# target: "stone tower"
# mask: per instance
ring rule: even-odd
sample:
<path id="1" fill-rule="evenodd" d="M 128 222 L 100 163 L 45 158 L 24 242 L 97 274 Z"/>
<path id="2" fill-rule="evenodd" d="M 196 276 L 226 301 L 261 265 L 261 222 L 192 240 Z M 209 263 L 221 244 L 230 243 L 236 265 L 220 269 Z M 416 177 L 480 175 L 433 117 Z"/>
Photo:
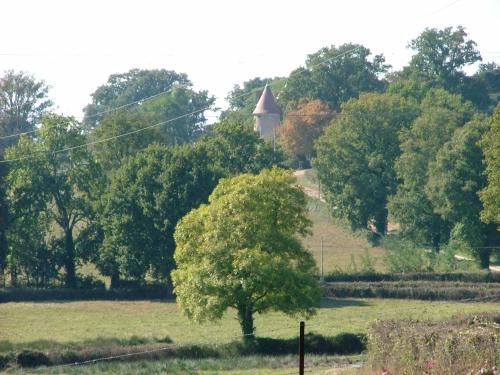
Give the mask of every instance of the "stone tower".
<path id="1" fill-rule="evenodd" d="M 270 87 L 266 84 L 254 111 L 253 112 L 255 119 L 255 131 L 258 132 L 261 138 L 269 139 L 274 137 L 276 129 L 280 122 L 282 112 L 275 99 Z"/>

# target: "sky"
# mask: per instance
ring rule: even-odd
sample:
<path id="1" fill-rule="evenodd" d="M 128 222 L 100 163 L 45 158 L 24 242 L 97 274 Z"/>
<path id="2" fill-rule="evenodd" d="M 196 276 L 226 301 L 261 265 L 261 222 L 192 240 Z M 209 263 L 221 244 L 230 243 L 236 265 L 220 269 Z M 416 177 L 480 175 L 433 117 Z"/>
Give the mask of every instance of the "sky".
<path id="1" fill-rule="evenodd" d="M 217 105 L 223 109 L 226 105 L 224 99 L 233 86 L 255 77 L 287 76 L 291 71 L 304 64 L 306 56 L 323 47 L 351 42 L 363 44 L 375 54 L 384 53 L 387 62 L 396 70 L 407 64 L 412 52 L 406 48 L 409 41 L 417 37 L 426 27 L 437 28 L 462 25 L 477 44 L 485 62 L 494 61 L 500 64 L 500 0 L 377 0 L 313 0 L 301 1 L 262 0 L 246 1 L 214 0 L 210 1 L 194 0 L 171 1 L 165 0 L 98 0 L 0 0 L 0 74 L 9 69 L 28 71 L 51 86 L 50 96 L 55 103 L 57 112 L 81 118 L 83 107 L 91 101 L 90 94 L 112 74 L 125 72 L 133 68 L 150 69 L 166 69 L 186 73 L 197 90 L 207 90 L 218 98 Z"/>

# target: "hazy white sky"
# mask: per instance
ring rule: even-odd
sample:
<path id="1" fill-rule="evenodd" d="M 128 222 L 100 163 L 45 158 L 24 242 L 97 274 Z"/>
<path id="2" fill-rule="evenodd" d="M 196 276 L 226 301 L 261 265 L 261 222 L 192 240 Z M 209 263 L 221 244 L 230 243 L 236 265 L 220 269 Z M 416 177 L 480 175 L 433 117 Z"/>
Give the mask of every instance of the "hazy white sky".
<path id="1" fill-rule="evenodd" d="M 187 73 L 197 89 L 205 89 L 219 98 L 219 107 L 224 105 L 223 99 L 234 85 L 255 77 L 285 76 L 304 62 L 306 56 L 324 46 L 337 45 L 349 42 L 360 43 L 371 49 L 372 53 L 384 53 L 387 62 L 398 68 L 407 63 L 411 54 L 405 45 L 427 27 L 465 26 L 471 39 L 476 41 L 485 61 L 500 61 L 500 0 L 378 0 L 328 0 L 287 1 L 269 0 L 242 1 L 230 0 L 135 1 L 127 0 L 0 0 L 0 72 L 10 69 L 28 71 L 45 80 L 52 88 L 50 93 L 60 112 L 68 115 L 81 116 L 83 107 L 90 102 L 90 94 L 112 74 L 124 72 L 132 68 L 162 68 Z"/>

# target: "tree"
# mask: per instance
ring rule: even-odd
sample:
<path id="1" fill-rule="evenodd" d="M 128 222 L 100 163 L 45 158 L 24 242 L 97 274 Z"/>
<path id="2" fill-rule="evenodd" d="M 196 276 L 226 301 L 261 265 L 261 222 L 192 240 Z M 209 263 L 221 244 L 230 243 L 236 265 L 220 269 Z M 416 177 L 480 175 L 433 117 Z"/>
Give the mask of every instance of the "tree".
<path id="1" fill-rule="evenodd" d="M 316 157 L 313 161 L 313 166 L 318 170 L 318 177 L 328 202 L 333 209 L 333 214 L 348 220 L 353 229 L 366 228 L 370 223 L 374 223 L 378 232 L 384 233 L 387 225 L 387 199 L 396 190 L 396 177 L 393 164 L 400 153 L 398 134 L 409 126 L 416 115 L 415 106 L 400 96 L 387 94 L 369 93 L 360 95 L 359 99 L 351 99 L 342 106 L 342 111 L 316 142 Z"/>
<path id="2" fill-rule="evenodd" d="M 282 162 L 285 159 L 283 153 L 278 146 L 275 150 L 272 144 L 259 138 L 258 134 L 254 132 L 252 124 L 245 120 L 245 115 L 240 112 L 229 112 L 221 121 L 214 125 L 212 131 L 200 141 L 206 145 L 212 165 L 218 172 L 222 176 L 228 177 L 237 175 L 241 173 L 257 173 L 265 168 L 269 168 Z"/>
<path id="3" fill-rule="evenodd" d="M 483 210 L 481 213 L 481 219 L 487 223 L 493 223 L 499 225 L 498 230 L 500 230 L 500 104 L 498 104 L 491 118 L 491 127 L 481 140 L 481 147 L 485 157 L 485 163 L 486 167 L 485 171 L 487 179 L 487 184 L 480 193 L 480 198 L 483 205 Z"/>
<path id="4" fill-rule="evenodd" d="M 101 162 L 107 170 L 117 167 L 125 157 L 133 155 L 150 144 L 157 143 L 168 145 L 174 145 L 192 142 L 198 138 L 201 134 L 205 123 L 204 110 L 212 105 L 214 98 L 209 98 L 206 92 L 195 92 L 189 88 L 173 87 L 170 92 L 149 100 L 134 108 L 119 109 L 110 113 L 104 117 L 91 133 L 91 139 L 97 142 L 104 139 L 119 137 L 108 142 L 98 143 L 94 146 L 96 158 Z M 120 136 L 127 133 L 132 133 L 124 137 Z M 149 128 L 143 131 L 136 132 L 144 128 Z"/>
<path id="5" fill-rule="evenodd" d="M 500 233 L 497 232 L 494 224 L 485 224 L 480 221 L 480 212 L 483 208 L 478 195 L 479 191 L 485 187 L 486 183 L 483 162 L 483 154 L 478 143 L 489 127 L 485 117 L 481 116 L 469 122 L 455 131 L 452 137 L 438 152 L 435 159 L 429 166 L 429 177 L 426 186 L 426 193 L 432 203 L 434 211 L 450 224 L 454 236 L 468 244 L 472 248 L 479 259 L 482 268 L 488 269 L 490 256 L 492 252 L 491 246 L 500 246 Z"/>
<path id="6" fill-rule="evenodd" d="M 52 106 L 52 102 L 48 97 L 48 87 L 44 81 L 36 80 L 34 76 L 24 72 L 16 73 L 9 69 L 0 80 L 0 137 L 4 137 L 23 132 L 28 132 L 33 130 L 43 114 Z M 4 186 L 1 183 L 0 188 L 0 274 L 1 276 L 6 263 L 6 259 L 8 248 L 8 244 L 6 234 L 9 221 L 8 214 L 8 209 L 5 200 Z M 0 158 L 3 159 L 5 150 L 18 140 L 14 137 L 0 140 Z M 0 164 L 0 178 L 3 180 L 8 172 L 8 168 L 7 164 Z"/>
<path id="7" fill-rule="evenodd" d="M 189 89 L 192 85 L 186 74 L 162 69 L 160 70 L 149 70 L 133 69 L 125 73 L 111 75 L 106 84 L 99 86 L 92 95 L 92 102 L 84 108 L 84 124 L 90 129 L 96 126 L 105 116 L 112 109 L 156 95 L 168 90 L 175 85 Z"/>
<path id="8" fill-rule="evenodd" d="M 174 244 L 173 237 L 174 229 L 177 221 L 193 208 L 206 201 L 216 184 L 218 178 L 210 167 L 210 160 L 204 146 L 195 144 L 170 148 L 162 145 L 152 145 L 131 158 L 112 174 L 111 180 L 103 199 L 102 223 L 104 234 L 104 241 L 99 253 L 98 267 L 102 273 L 112 277 L 112 286 L 119 286 L 120 279 L 129 278 L 139 281 L 144 280 L 145 275 L 151 273 L 156 279 L 165 280 L 174 266 L 173 259 Z"/>
<path id="9" fill-rule="evenodd" d="M 345 102 L 351 98 L 356 98 L 360 92 L 377 91 L 382 91 L 386 84 L 378 77 L 386 72 L 390 65 L 386 65 L 384 55 L 375 55 L 372 60 L 367 59 L 371 53 L 369 49 L 361 45 L 348 43 L 337 47 L 325 47 L 307 57 L 305 66 L 297 69 L 291 73 L 281 95 L 280 100 L 284 103 L 306 99 L 311 100 L 318 99 L 327 104 L 336 111 L 340 110 L 341 103 Z"/>
<path id="10" fill-rule="evenodd" d="M 278 169 L 262 171 L 259 175 L 245 174 L 221 181 L 209 198 L 209 203 L 193 210 L 180 221 L 176 228 L 175 235 L 176 248 L 175 257 L 177 268 L 172 274 L 175 291 L 180 308 L 189 318 L 199 322 L 219 319 L 229 307 L 236 309 L 243 335 L 248 340 L 252 340 L 254 333 L 253 315 L 271 310 L 280 311 L 290 315 L 313 313 L 320 299 L 320 291 L 314 276 L 315 264 L 310 252 L 304 249 L 298 237 L 308 234 L 311 223 L 307 218 L 307 198 L 290 174 Z"/>
<path id="11" fill-rule="evenodd" d="M 81 134 L 78 123 L 74 119 L 52 114 L 44 117 L 36 140 L 32 140 L 27 137 L 21 137 L 17 145 L 7 150 L 6 157 L 15 160 L 6 179 L 8 199 L 15 219 L 25 220 L 29 216 L 44 214 L 51 223 L 55 223 L 62 230 L 64 241 L 64 251 L 65 283 L 67 287 L 76 287 L 75 260 L 75 245 L 74 236 L 77 226 L 84 225 L 91 212 L 92 193 L 96 191 L 95 185 L 99 185 L 100 177 L 100 170 L 87 149 L 81 146 L 85 143 L 85 137 Z"/>
<path id="12" fill-rule="evenodd" d="M 245 120 L 252 119 L 252 114 L 266 84 L 270 84 L 274 92 L 279 93 L 284 85 L 286 79 L 277 77 L 273 78 L 263 78 L 257 77 L 250 80 L 246 81 L 241 85 L 234 85 L 233 89 L 226 98 L 229 104 L 229 110 L 221 115 L 223 119 L 228 113 L 235 112 L 240 112 L 243 116 Z"/>
<path id="13" fill-rule="evenodd" d="M 479 108 L 486 109 L 489 103 L 486 87 L 478 81 L 466 76 L 463 71 L 464 67 L 472 64 L 482 59 L 474 41 L 467 39 L 468 34 L 461 25 L 455 29 L 448 27 L 442 30 L 434 29 L 426 29 L 415 39 L 408 44 L 409 48 L 416 52 L 412 57 L 408 66 L 404 68 L 400 75 L 417 81 L 428 82 L 431 86 L 442 88 L 453 93 L 461 94 L 465 99 L 473 101 Z"/>
<path id="14" fill-rule="evenodd" d="M 450 229 L 449 224 L 439 215 L 434 212 L 432 204 L 424 191 L 430 174 L 429 169 L 430 163 L 434 161 L 440 148 L 451 139 L 455 130 L 463 125 L 471 119 L 474 113 L 474 108 L 470 102 L 465 102 L 461 96 L 451 94 L 442 89 L 431 89 L 420 104 L 420 114 L 415 120 L 409 130 L 401 133 L 401 153 L 395 164 L 396 175 L 400 182 L 395 193 L 389 200 L 389 212 L 393 219 L 400 224 L 403 235 L 419 244 L 426 244 L 431 243 L 436 249 L 448 240 Z"/>
<path id="15" fill-rule="evenodd" d="M 48 92 L 49 88 L 44 81 L 35 79 L 33 75 L 23 72 L 16 73 L 9 69 L 0 80 L 0 136 L 8 136 L 14 134 L 31 131 L 35 129 L 35 125 L 39 122 L 43 114 L 47 112 L 53 104 L 48 97 Z M 16 138 L 14 137 L 7 140 L 1 140 L 2 144 L 0 147 L 0 153 L 2 156 L 6 148 L 16 142 Z"/>
<path id="16" fill-rule="evenodd" d="M 323 132 L 324 127 L 332 120 L 334 114 L 328 105 L 318 100 L 309 101 L 301 100 L 298 104 L 296 110 L 288 112 L 282 124 L 278 129 L 278 141 L 283 147 L 295 160 L 301 163 L 308 163 L 314 155 L 314 142 Z"/>

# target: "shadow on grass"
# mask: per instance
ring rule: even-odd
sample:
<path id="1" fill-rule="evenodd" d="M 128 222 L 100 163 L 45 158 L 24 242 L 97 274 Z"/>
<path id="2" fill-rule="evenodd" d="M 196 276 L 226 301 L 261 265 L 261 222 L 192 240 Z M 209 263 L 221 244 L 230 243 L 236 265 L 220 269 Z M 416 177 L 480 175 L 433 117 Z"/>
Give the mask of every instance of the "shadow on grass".
<path id="1" fill-rule="evenodd" d="M 89 348 L 96 348 L 96 349 L 116 346 L 119 347 L 138 346 L 147 344 L 162 343 L 171 343 L 174 341 L 169 337 L 167 336 L 163 338 L 155 338 L 136 336 L 130 336 L 132 337 L 122 339 L 109 337 L 98 337 L 94 339 L 75 342 L 60 342 L 53 340 L 44 339 L 16 344 L 8 340 L 0 340 L 0 353 L 10 352 L 24 350 L 34 350 L 53 351 L 55 352 L 63 350 L 83 350 Z"/>
<path id="2" fill-rule="evenodd" d="M 21 367 L 33 367 L 65 364 L 89 361 L 104 357 L 117 356 L 125 354 L 127 361 L 134 361 L 144 359 L 195 359 L 212 358 L 216 359 L 247 356 L 264 355 L 282 356 L 298 353 L 298 338 L 282 339 L 259 337 L 249 342 L 236 341 L 220 344 L 177 345 L 141 344 L 132 347 L 128 345 L 113 345 L 93 347 L 89 341 L 88 346 L 79 350 L 67 347 L 47 352 L 32 349 L 28 350 L 24 347 L 22 351 L 12 352 L 5 355 L 0 354 L 0 359 L 4 358 L 3 367 L 11 366 L 15 363 Z M 358 354 L 366 349 L 366 339 L 364 335 L 345 333 L 330 337 L 311 333 L 305 336 L 305 352 L 313 354 Z M 117 344 L 122 340 L 116 340 Z M 129 354 L 134 352 L 138 355 Z"/>
<path id="3" fill-rule="evenodd" d="M 323 298 L 320 307 L 323 308 L 331 308 L 354 307 L 362 307 L 371 306 L 372 304 L 366 301 L 354 299 L 331 298 Z"/>

